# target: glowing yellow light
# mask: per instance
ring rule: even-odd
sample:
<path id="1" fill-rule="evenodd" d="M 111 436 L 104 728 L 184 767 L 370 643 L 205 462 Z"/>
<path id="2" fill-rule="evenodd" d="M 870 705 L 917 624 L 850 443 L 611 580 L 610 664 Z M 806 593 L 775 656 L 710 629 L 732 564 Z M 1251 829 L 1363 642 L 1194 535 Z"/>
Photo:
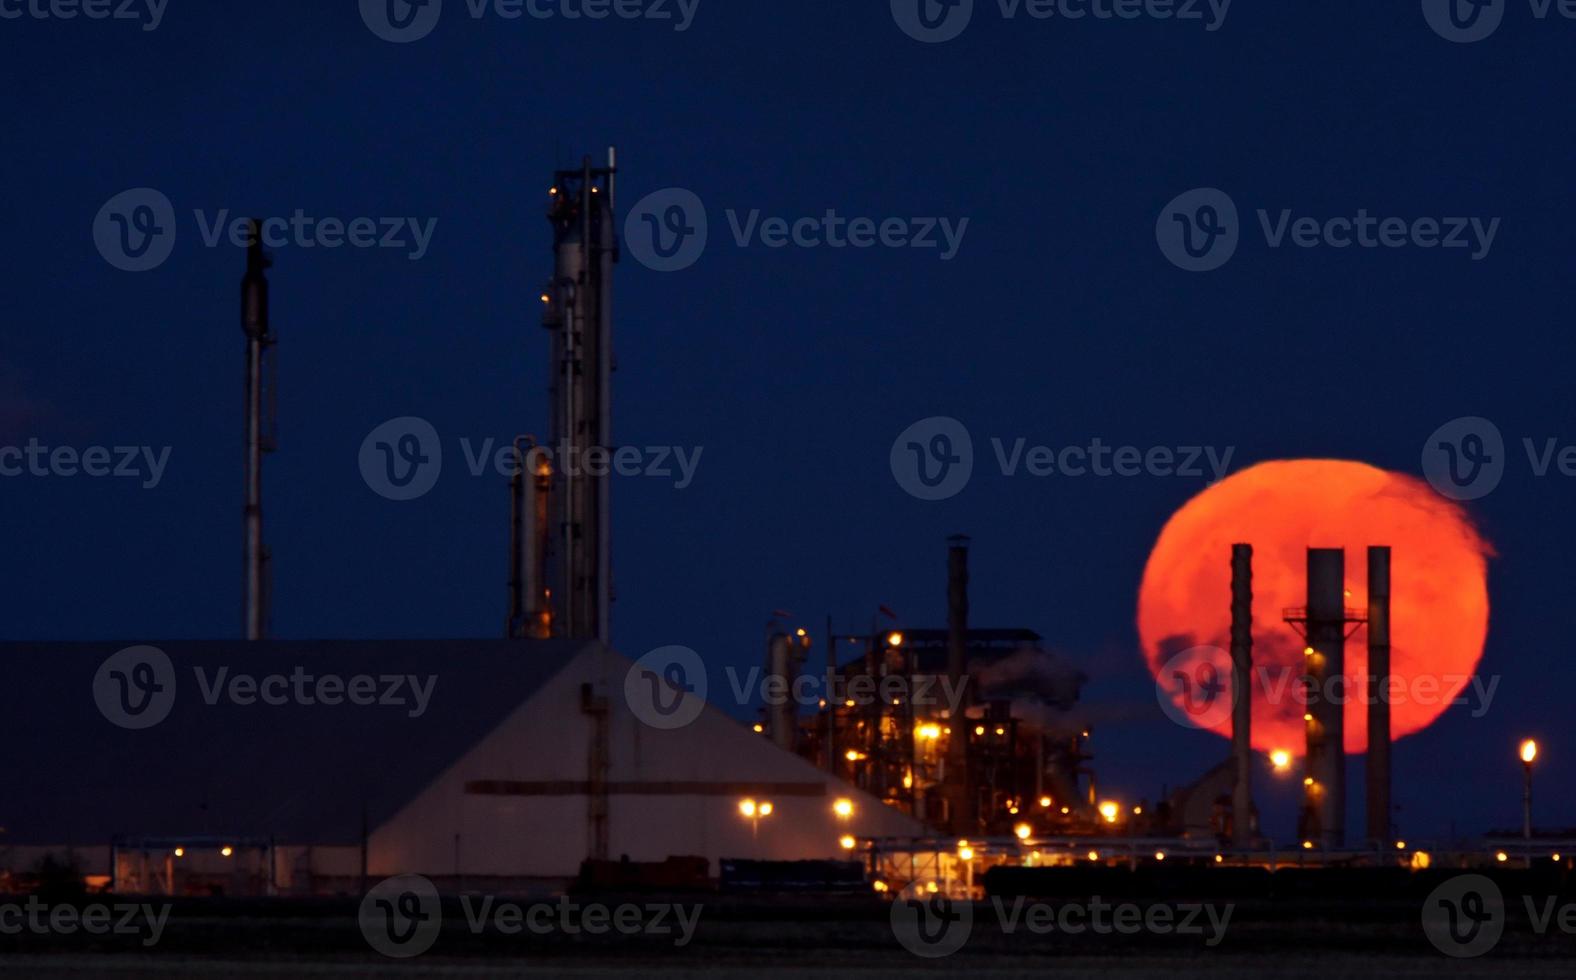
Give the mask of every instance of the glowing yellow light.
<path id="1" fill-rule="evenodd" d="M 1561 860 L 1561 855 L 1558 853 L 1554 853 L 1551 859 L 1557 862 Z"/>
<path id="2" fill-rule="evenodd" d="M 997 727 L 995 730 L 995 734 L 998 736 L 1003 736 L 1005 733 L 1005 729 L 1002 727 Z"/>
<path id="3" fill-rule="evenodd" d="M 1406 841 L 1398 841 L 1394 844 L 1397 850 L 1406 850 Z"/>
<path id="4" fill-rule="evenodd" d="M 1164 861 L 1166 857 L 1165 851 L 1156 851 L 1154 856 L 1156 861 Z"/>
<path id="5" fill-rule="evenodd" d="M 1019 807 L 1015 805 L 1010 805 L 1008 808 L 1009 815 L 1016 815 L 1019 811 Z"/>
<path id="6" fill-rule="evenodd" d="M 1313 715 L 1310 713 L 1305 713 L 1302 719 L 1306 722 L 1313 722 Z"/>
<path id="7" fill-rule="evenodd" d="M 1303 652 L 1305 656 L 1313 656 L 1316 652 L 1314 648 L 1310 646 L 1304 648 Z"/>
<path id="8" fill-rule="evenodd" d="M 1099 861 L 1099 855 L 1098 851 L 1090 850 L 1087 855 L 1088 860 L 1093 861 Z"/>
<path id="9" fill-rule="evenodd" d="M 853 809 L 853 804 L 851 800 L 846 798 L 840 798 L 834 801 L 833 808 L 834 812 L 837 816 L 845 818 L 851 816 Z"/>
<path id="10" fill-rule="evenodd" d="M 222 847 L 220 852 L 223 857 L 229 857 L 233 854 L 233 850 L 229 845 Z"/>
<path id="11" fill-rule="evenodd" d="M 846 759 L 851 762 L 856 762 L 864 758 L 863 754 L 853 749 L 849 749 L 845 754 Z"/>
<path id="12" fill-rule="evenodd" d="M 1416 870 L 1425 870 L 1431 865 L 1431 857 L 1427 852 L 1417 851 L 1411 855 L 1410 866 Z"/>
<path id="13" fill-rule="evenodd" d="M 971 861 L 974 856 L 974 850 L 970 847 L 961 847 L 958 851 L 959 858 L 964 861 Z"/>
<path id="14" fill-rule="evenodd" d="M 763 725 L 759 723 L 753 724 L 753 731 L 757 733 L 763 733 L 764 729 Z"/>
<path id="15" fill-rule="evenodd" d="M 855 701 L 852 699 L 847 699 L 845 702 L 845 706 L 849 708 L 855 707 Z"/>
<path id="16" fill-rule="evenodd" d="M 761 816 L 769 816 L 773 811 L 773 804 L 768 801 L 764 801 L 759 804 L 758 811 Z"/>
<path id="17" fill-rule="evenodd" d="M 1137 805 L 1139 806 L 1134 806 L 1132 811 L 1134 815 L 1142 815 L 1143 809 L 1141 805 Z"/>
<path id="18" fill-rule="evenodd" d="M 933 881 L 926 884 L 926 891 L 933 894 L 938 892 L 939 890 L 937 883 Z"/>
<path id="19" fill-rule="evenodd" d="M 1535 740 L 1527 739 L 1521 743 L 1520 750 L 1520 757 L 1524 763 L 1532 763 L 1536 757 L 1538 750 L 1538 746 Z"/>
<path id="20" fill-rule="evenodd" d="M 173 852 L 175 857 L 179 858 L 184 856 L 185 852 L 183 847 L 176 847 Z"/>
<path id="21" fill-rule="evenodd" d="M 807 636 L 807 631 L 803 628 L 798 628 L 796 631 L 796 635 L 802 638 Z"/>
<path id="22" fill-rule="evenodd" d="M 893 631 L 888 635 L 887 640 L 888 645 L 892 647 L 901 647 L 904 641 L 904 635 L 898 631 Z"/>
<path id="23" fill-rule="evenodd" d="M 1310 787 L 1314 785 L 1314 781 L 1312 777 L 1305 777 L 1304 781 L 1304 785 Z"/>
<path id="24" fill-rule="evenodd" d="M 1064 815 L 1070 814 L 1070 808 L 1066 806 L 1062 806 L 1060 812 Z"/>
<path id="25" fill-rule="evenodd" d="M 1291 762 L 1291 756 L 1290 752 L 1284 749 L 1274 749 L 1269 756 L 1270 760 L 1274 769 L 1278 771 L 1282 771 L 1288 768 Z"/>
<path id="26" fill-rule="evenodd" d="M 917 732 L 922 739 L 933 740 L 939 738 L 942 734 L 940 726 L 935 724 L 925 724 L 918 727 Z"/>
<path id="27" fill-rule="evenodd" d="M 1497 851 L 1495 857 L 1496 861 L 1502 863 L 1508 861 L 1508 856 L 1506 852 L 1502 851 Z"/>
<path id="28" fill-rule="evenodd" d="M 983 736 L 985 732 L 984 726 L 976 726 L 974 732 L 976 736 Z"/>
<path id="29" fill-rule="evenodd" d="M 1098 810 L 1102 817 L 1109 823 L 1115 823 L 1120 810 L 1119 806 L 1116 802 L 1110 801 L 1106 801 L 1099 804 Z"/>
<path id="30" fill-rule="evenodd" d="M 540 298 L 544 304 L 550 304 L 551 298 L 549 294 L 543 293 Z"/>
<path id="31" fill-rule="evenodd" d="M 1051 797 L 1045 796 L 1039 797 L 1039 804 L 1041 808 L 1048 808 L 1052 805 L 1052 801 Z"/>
<path id="32" fill-rule="evenodd" d="M 856 845 L 856 839 L 851 835 L 843 835 L 839 840 L 840 846 L 845 850 L 852 850 Z"/>
<path id="33" fill-rule="evenodd" d="M 1216 854 L 1214 858 L 1215 863 L 1219 864 L 1223 862 L 1224 859 L 1222 854 Z"/>
<path id="34" fill-rule="evenodd" d="M 751 818 L 755 816 L 757 812 L 757 803 L 752 799 L 745 799 L 740 802 L 738 806 L 740 814 L 747 818 Z"/>
<path id="35" fill-rule="evenodd" d="M 884 893 L 889 889 L 885 881 L 877 880 L 872 883 L 873 890 L 879 893 Z"/>
<path id="36" fill-rule="evenodd" d="M 1302 845 L 1303 849 L 1308 850 L 1312 850 L 1314 847 L 1314 843 L 1310 840 L 1303 840 Z"/>
<path id="37" fill-rule="evenodd" d="M 1014 826 L 1014 833 L 1017 838 L 1021 840 L 1027 840 L 1030 836 L 1033 830 L 1028 823 L 1020 823 Z"/>

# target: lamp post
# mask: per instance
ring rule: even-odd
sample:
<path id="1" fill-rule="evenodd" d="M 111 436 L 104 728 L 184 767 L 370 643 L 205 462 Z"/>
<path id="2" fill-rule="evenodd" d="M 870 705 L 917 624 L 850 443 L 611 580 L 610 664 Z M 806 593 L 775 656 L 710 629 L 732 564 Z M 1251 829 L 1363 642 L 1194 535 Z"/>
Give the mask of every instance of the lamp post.
<path id="1" fill-rule="evenodd" d="M 1525 739 L 1520 746 L 1520 756 L 1524 770 L 1523 815 L 1523 836 L 1529 847 L 1528 857 L 1530 861 L 1530 843 L 1532 836 L 1532 820 L 1531 816 L 1532 800 L 1532 766 L 1538 751 L 1538 746 L 1534 739 Z"/>

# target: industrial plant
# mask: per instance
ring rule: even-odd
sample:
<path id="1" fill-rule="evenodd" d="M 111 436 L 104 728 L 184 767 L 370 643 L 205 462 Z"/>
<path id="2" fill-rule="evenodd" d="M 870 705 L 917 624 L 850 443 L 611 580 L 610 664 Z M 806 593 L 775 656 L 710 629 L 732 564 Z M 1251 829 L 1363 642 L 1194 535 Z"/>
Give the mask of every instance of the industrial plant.
<path id="1" fill-rule="evenodd" d="M 0 824 L 0 880 L 19 882 L 45 864 L 78 868 L 89 886 L 117 893 L 246 896 L 361 895 L 375 879 L 416 873 L 451 893 L 596 885 L 741 889 L 850 888 L 862 894 L 982 896 L 992 872 L 1073 867 L 1426 868 L 1433 862 L 1557 860 L 1562 841 L 1526 838 L 1474 853 L 1429 851 L 1398 836 L 1391 804 L 1389 701 L 1369 698 L 1365 828 L 1348 830 L 1343 705 L 1318 694 L 1346 672 L 1347 643 L 1365 642 L 1371 685 L 1390 679 L 1391 581 L 1391 549 L 1377 542 L 1367 551 L 1367 608 L 1348 608 L 1343 550 L 1308 548 L 1304 607 L 1255 609 L 1251 540 L 1217 556 L 1232 584 L 1218 601 L 1230 614 L 1230 748 L 1219 766 L 1151 799 L 1117 801 L 1104 792 L 1084 695 L 1088 677 L 1029 627 L 971 622 L 968 537 L 936 542 L 934 625 L 901 622 L 886 609 L 856 634 L 777 617 L 763 646 L 763 673 L 780 690 L 817 676 L 823 696 L 808 706 L 784 697 L 747 716 L 705 703 L 683 671 L 654 673 L 611 644 L 615 577 L 610 479 L 558 461 L 613 450 L 614 278 L 620 255 L 616 153 L 604 162 L 555 171 L 547 198 L 552 267 L 539 293 L 550 396 L 545 429 L 517 437 L 507 511 L 502 638 L 489 640 L 313 642 L 271 639 L 272 573 L 265 534 L 264 463 L 275 441 L 268 256 L 253 233 L 241 286 L 245 362 L 241 637 L 204 642 L 0 644 L 0 714 L 14 739 L 45 739 L 53 751 L 13 759 Z M 1304 797 L 1296 828 L 1264 827 L 1255 804 L 1252 700 L 1255 621 L 1281 623 L 1305 643 Z M 681 725 L 654 724 L 629 693 L 648 687 L 692 719 Z M 313 710 L 364 692 L 355 710 Z M 292 684 L 294 700 L 268 700 Z"/>

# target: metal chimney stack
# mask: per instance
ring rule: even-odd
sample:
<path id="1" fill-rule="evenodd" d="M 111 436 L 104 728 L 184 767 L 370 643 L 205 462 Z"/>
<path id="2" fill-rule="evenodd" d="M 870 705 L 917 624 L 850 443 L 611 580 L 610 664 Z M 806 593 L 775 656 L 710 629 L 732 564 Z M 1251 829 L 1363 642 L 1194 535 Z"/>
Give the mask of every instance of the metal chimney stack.
<path id="1" fill-rule="evenodd" d="M 777 632 L 771 635 L 768 643 L 767 676 L 773 680 L 774 694 L 781 695 L 790 691 L 794 678 L 792 641 L 786 633 Z M 768 733 L 774 744 L 786 751 L 794 751 L 796 740 L 796 708 L 791 697 L 778 695 L 767 707 Z"/>
<path id="2" fill-rule="evenodd" d="M 1368 550 L 1368 592 L 1367 629 L 1370 688 L 1367 710 L 1367 741 L 1366 792 L 1368 837 L 1378 847 L 1387 849 L 1391 841 L 1391 715 L 1388 697 L 1388 686 L 1391 669 L 1390 652 L 1391 548 L 1371 546 Z"/>
<path id="3" fill-rule="evenodd" d="M 1252 755 L 1251 730 L 1252 681 L 1252 546 L 1247 544 L 1236 544 L 1232 546 L 1231 611 L 1232 711 L 1232 747 L 1234 766 L 1234 779 L 1232 801 L 1232 840 L 1237 848 L 1249 848 L 1253 842 L 1251 777 Z"/>
<path id="4" fill-rule="evenodd" d="M 947 677 L 951 689 L 960 693 L 959 702 L 951 720 L 952 733 L 948 740 L 946 786 L 951 830 L 955 834 L 973 833 L 977 823 L 968 763 L 969 726 L 965 711 L 970 699 L 964 684 L 967 676 L 968 592 L 968 559 L 969 537 L 956 534 L 948 539 L 948 648 Z"/>
<path id="5" fill-rule="evenodd" d="M 1344 570 L 1344 550 L 1312 548 L 1307 551 L 1307 582 L 1306 641 L 1312 652 L 1305 655 L 1309 720 L 1306 724 L 1305 791 L 1305 837 L 1329 847 L 1343 847 L 1345 804 L 1344 705 L 1326 695 L 1345 688 L 1330 681 L 1344 674 L 1344 645 L 1348 621 L 1345 609 Z"/>
<path id="6" fill-rule="evenodd" d="M 263 250 L 260 222 L 253 218 L 245 273 L 242 284 L 242 328 L 246 336 L 244 504 L 243 513 L 243 630 L 244 639 L 256 641 L 265 638 L 268 626 L 268 555 L 263 538 L 262 499 L 262 475 L 263 455 L 274 448 L 265 413 L 265 391 L 269 383 L 266 360 L 274 341 L 269 322 L 269 285 L 265 274 L 272 262 Z"/>
<path id="7" fill-rule="evenodd" d="M 548 587 L 551 593 L 552 635 L 608 641 L 610 631 L 611 577 L 609 478 L 611 467 L 612 279 L 619 252 L 615 219 L 616 153 L 610 149 L 606 168 L 596 168 L 587 156 L 579 169 L 557 171 L 548 213 L 554 232 L 555 272 L 543 293 L 544 327 L 552 331 L 551 371 L 551 451 L 553 459 L 549 504 Z"/>
<path id="8" fill-rule="evenodd" d="M 543 639 L 551 636 L 551 617 L 548 610 L 545 561 L 548 532 L 548 503 L 551 467 L 536 450 L 535 439 L 522 435 L 514 441 L 515 467 L 510 484 L 511 506 L 509 562 L 509 611 L 506 635 L 512 639 Z"/>

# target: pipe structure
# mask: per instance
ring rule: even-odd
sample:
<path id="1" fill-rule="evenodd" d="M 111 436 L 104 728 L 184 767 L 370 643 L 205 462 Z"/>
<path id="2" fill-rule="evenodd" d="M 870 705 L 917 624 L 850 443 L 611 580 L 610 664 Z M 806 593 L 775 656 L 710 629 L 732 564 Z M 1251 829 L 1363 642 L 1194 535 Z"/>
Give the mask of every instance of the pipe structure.
<path id="1" fill-rule="evenodd" d="M 551 617 L 555 636 L 608 641 L 610 636 L 611 578 L 610 517 L 612 333 L 611 318 L 613 266 L 619 255 L 613 206 L 616 154 L 610 150 L 608 167 L 596 168 L 587 156 L 579 169 L 557 171 L 548 213 L 554 232 L 555 273 L 544 293 L 544 327 L 552 331 L 551 366 L 551 451 L 555 457 L 549 496 Z"/>
<path id="2" fill-rule="evenodd" d="M 1387 849 L 1393 836 L 1391 814 L 1391 712 L 1388 693 L 1391 668 L 1390 606 L 1391 600 L 1391 548 L 1375 546 L 1368 549 L 1368 583 L 1367 628 L 1369 691 L 1367 710 L 1367 752 L 1366 779 L 1367 835 L 1378 848 Z"/>
<path id="3" fill-rule="evenodd" d="M 768 644 L 767 673 L 768 679 L 767 690 L 777 695 L 767 704 L 768 733 L 774 744 L 791 753 L 795 747 L 795 707 L 789 694 L 792 688 L 792 658 L 791 640 L 787 634 L 778 632 L 771 635 Z"/>
<path id="4" fill-rule="evenodd" d="M 1344 550 L 1338 549 L 1309 548 L 1307 554 L 1307 587 L 1306 636 L 1309 651 L 1304 657 L 1307 689 L 1306 755 L 1304 811 L 1308 818 L 1304 838 L 1321 842 L 1326 849 L 1344 846 L 1345 768 L 1344 741 L 1344 706 L 1334 694 L 1345 689 L 1344 682 L 1332 680 L 1344 674 L 1344 650 L 1347 622 L 1344 601 Z"/>
<path id="5" fill-rule="evenodd" d="M 519 436 L 514 443 L 515 468 L 510 481 L 509 613 L 506 634 L 511 639 L 531 638 L 542 639 L 551 635 L 551 619 L 545 587 L 546 571 L 544 565 L 547 546 L 547 508 L 551 467 L 531 436 Z"/>
<path id="6" fill-rule="evenodd" d="M 1251 846 L 1254 834 L 1251 815 L 1253 810 L 1251 786 L 1252 748 L 1251 737 L 1252 673 L 1252 545 L 1235 543 L 1232 547 L 1231 608 L 1232 713 L 1232 745 L 1234 765 L 1234 778 L 1232 800 L 1232 838 L 1235 846 L 1245 848 Z"/>
<path id="7" fill-rule="evenodd" d="M 953 834 L 973 833 L 977 822 L 968 762 L 969 728 L 966 710 L 971 694 L 966 688 L 968 615 L 968 558 L 969 540 L 967 536 L 957 535 L 948 538 L 948 647 L 947 678 L 952 690 L 959 693 L 958 704 L 951 718 L 952 733 L 948 741 L 946 786 L 949 811 L 948 820 Z"/>
<path id="8" fill-rule="evenodd" d="M 270 332 L 269 309 L 269 285 L 265 274 L 272 262 L 264 252 L 259 221 L 251 220 L 245 274 L 242 282 L 241 325 L 246 338 L 244 438 L 243 573 L 243 637 L 253 642 L 265 638 L 268 627 L 268 558 L 263 536 L 262 487 L 263 455 L 272 449 L 265 419 L 266 355 L 276 338 Z"/>

